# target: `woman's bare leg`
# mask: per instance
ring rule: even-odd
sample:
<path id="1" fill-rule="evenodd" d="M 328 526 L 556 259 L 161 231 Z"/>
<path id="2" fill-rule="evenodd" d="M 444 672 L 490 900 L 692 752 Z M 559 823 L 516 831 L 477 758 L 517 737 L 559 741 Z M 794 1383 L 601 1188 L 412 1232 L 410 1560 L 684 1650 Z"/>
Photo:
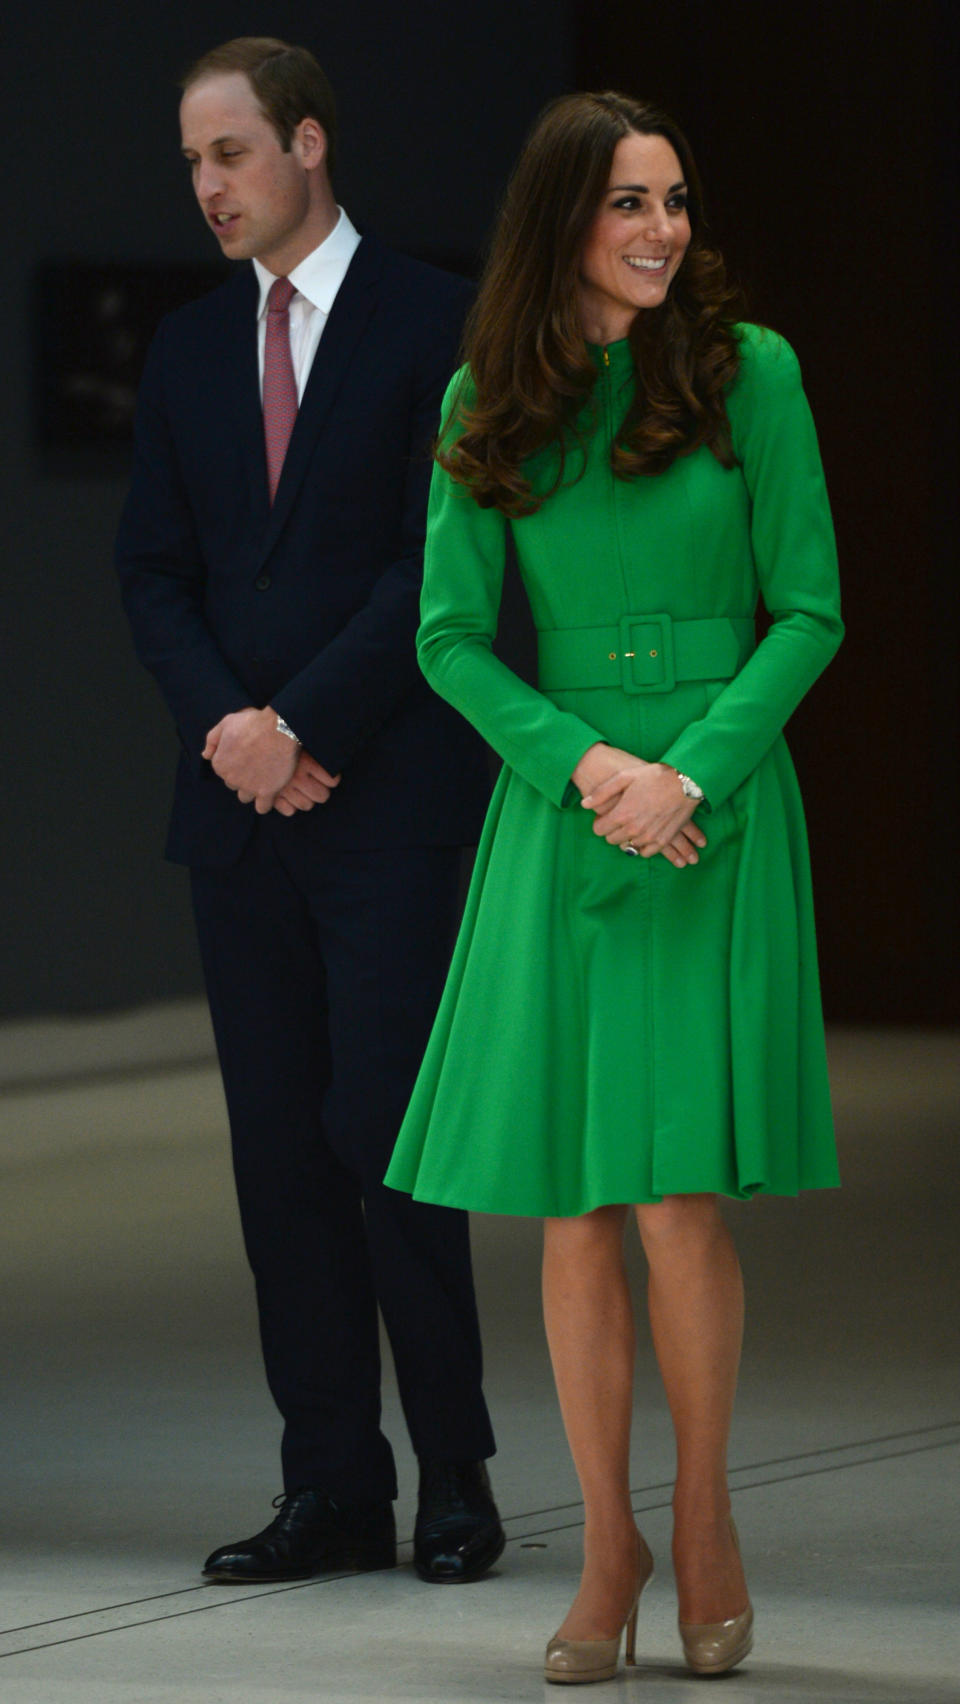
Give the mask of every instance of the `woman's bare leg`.
<path id="1" fill-rule="evenodd" d="M 623 1242 L 627 1208 L 612 1205 L 573 1219 L 547 1219 L 544 1229 L 543 1294 L 545 1324 L 564 1425 L 585 1502 L 584 1566 L 580 1590 L 558 1635 L 568 1640 L 615 1637 L 630 1610 L 637 1584 L 637 1534 L 630 1503 L 629 1450 L 635 1342 L 634 1320 L 624 1263 Z"/>
<path id="2" fill-rule="evenodd" d="M 654 1345 L 673 1420 L 677 1453 L 673 1552 L 681 1622 L 716 1623 L 740 1613 L 747 1604 L 746 1582 L 730 1529 L 726 1458 L 743 1331 L 743 1286 L 737 1254 L 714 1195 L 667 1196 L 661 1203 L 636 1207 L 637 1220 L 649 1266 L 649 1308 Z"/>

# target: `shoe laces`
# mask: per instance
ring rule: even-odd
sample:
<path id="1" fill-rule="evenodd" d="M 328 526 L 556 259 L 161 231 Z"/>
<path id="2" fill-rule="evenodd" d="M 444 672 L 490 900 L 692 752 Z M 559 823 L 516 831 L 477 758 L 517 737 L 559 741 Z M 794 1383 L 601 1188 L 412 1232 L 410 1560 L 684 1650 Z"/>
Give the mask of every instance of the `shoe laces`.
<path id="1" fill-rule="evenodd" d="M 454 1462 L 431 1462 L 425 1476 L 426 1480 L 425 1490 L 430 1500 L 438 1500 L 450 1507 L 465 1507 L 464 1486 L 464 1471 L 462 1465 Z"/>
<path id="2" fill-rule="evenodd" d="M 310 1497 L 309 1488 L 300 1488 L 292 1492 L 279 1494 L 272 1501 L 271 1505 L 277 1512 L 273 1525 L 280 1528 L 294 1527 L 304 1520 L 316 1520 L 322 1511 L 312 1502 L 308 1502 L 306 1508 L 302 1506 L 304 1499 Z M 334 1511 L 336 1506 L 331 1499 L 324 1499 L 328 1510 Z"/>

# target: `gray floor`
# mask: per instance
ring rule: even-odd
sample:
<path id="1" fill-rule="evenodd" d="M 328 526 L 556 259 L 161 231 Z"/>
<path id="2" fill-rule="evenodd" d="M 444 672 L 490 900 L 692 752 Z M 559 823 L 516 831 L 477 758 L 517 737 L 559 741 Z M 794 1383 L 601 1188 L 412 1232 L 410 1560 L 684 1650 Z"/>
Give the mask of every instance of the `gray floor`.
<path id="1" fill-rule="evenodd" d="M 190 1007 L 101 1025 L 23 1026 L 0 1034 L 1 1302 L 5 1329 L 0 1697 L 7 1704 L 115 1704 L 406 1700 L 445 1704 L 542 1698 L 541 1651 L 575 1588 L 581 1513 L 555 1407 L 538 1313 L 536 1225 L 477 1220 L 474 1247 L 487 1350 L 488 1392 L 501 1443 L 493 1474 L 511 1540 L 495 1577 L 466 1589 L 427 1588 L 410 1571 L 235 1592 L 201 1583 L 197 1568 L 208 1547 L 259 1526 L 277 1489 L 277 1424 L 260 1379 L 251 1296 L 232 1205 L 222 1104 L 202 1013 Z M 960 1063 L 955 1037 L 835 1032 L 831 1050 L 846 1188 L 823 1196 L 731 1208 L 752 1304 L 732 1458 L 736 1508 L 758 1620 L 755 1655 L 722 1684 L 725 1698 L 872 1704 L 941 1704 L 960 1699 L 958 1501 L 957 1123 Z M 704 1688 L 679 1665 L 669 1554 L 670 1429 L 642 1326 L 632 1484 L 659 1570 L 642 1608 L 642 1666 L 596 1695 L 682 1703 Z M 405 1539 L 412 1528 L 414 1471 L 389 1373 L 385 1408 L 403 1479 L 398 1521 Z"/>

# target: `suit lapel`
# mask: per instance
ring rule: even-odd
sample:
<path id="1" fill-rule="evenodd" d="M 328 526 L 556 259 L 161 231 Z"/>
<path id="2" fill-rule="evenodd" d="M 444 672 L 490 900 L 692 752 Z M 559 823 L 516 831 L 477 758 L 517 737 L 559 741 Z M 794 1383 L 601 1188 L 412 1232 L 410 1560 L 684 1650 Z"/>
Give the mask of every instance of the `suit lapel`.
<path id="1" fill-rule="evenodd" d="M 270 510 L 267 481 L 257 346 L 257 282 L 252 266 L 243 266 L 229 282 L 224 306 L 221 371 L 212 381 L 221 388 L 212 400 L 218 417 L 228 421 L 239 450 L 250 506 L 251 516 L 257 530 L 266 524 Z"/>
<path id="2" fill-rule="evenodd" d="M 364 237 L 355 253 L 338 292 L 319 343 L 295 423 L 274 502 L 260 548 L 261 561 L 270 553 L 287 519 L 319 437 L 327 423 L 354 352 L 377 303 L 377 284 L 383 267 L 382 251 L 374 239 Z M 265 466 L 261 420 L 260 429 L 260 462 Z"/>

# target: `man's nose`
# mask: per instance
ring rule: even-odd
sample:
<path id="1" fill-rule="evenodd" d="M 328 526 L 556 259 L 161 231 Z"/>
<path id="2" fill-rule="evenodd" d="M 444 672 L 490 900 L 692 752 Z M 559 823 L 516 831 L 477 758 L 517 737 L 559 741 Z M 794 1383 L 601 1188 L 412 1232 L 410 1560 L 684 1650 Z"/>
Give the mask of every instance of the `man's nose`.
<path id="1" fill-rule="evenodd" d="M 222 174 L 213 162 L 200 162 L 197 167 L 194 178 L 194 188 L 198 199 L 203 205 L 214 197 L 222 188 Z"/>

